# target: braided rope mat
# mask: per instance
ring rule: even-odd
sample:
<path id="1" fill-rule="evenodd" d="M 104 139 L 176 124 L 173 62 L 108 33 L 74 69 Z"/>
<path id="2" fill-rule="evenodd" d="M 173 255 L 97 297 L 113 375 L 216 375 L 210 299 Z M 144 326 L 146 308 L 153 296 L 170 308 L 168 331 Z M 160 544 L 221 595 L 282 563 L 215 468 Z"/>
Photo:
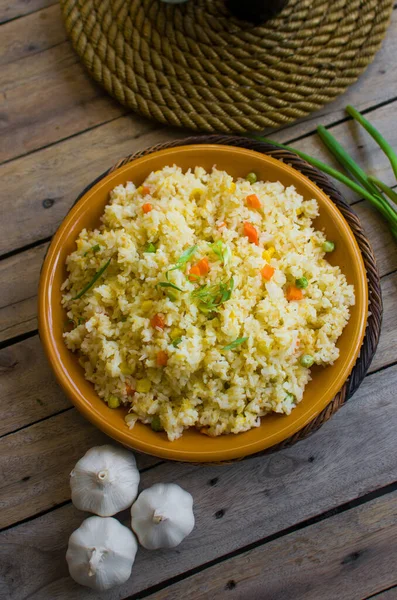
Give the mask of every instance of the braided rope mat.
<path id="1" fill-rule="evenodd" d="M 165 4 L 159 0 L 60 0 L 65 25 L 74 47 L 92 77 L 122 104 L 142 115 L 170 125 L 210 132 L 242 132 L 280 126 L 300 118 L 330 102 L 352 84 L 373 59 L 386 32 L 392 9 L 393 0 L 290 0 L 280 15 L 259 27 L 233 18 L 227 11 L 224 0 L 194 0 L 178 5 Z"/>
<path id="2" fill-rule="evenodd" d="M 264 153 L 287 163 L 305 175 L 319 186 L 331 199 L 340 210 L 354 234 L 362 254 L 367 274 L 369 297 L 369 313 L 366 332 L 359 356 L 349 377 L 339 392 L 321 413 L 301 430 L 281 443 L 258 454 L 267 454 L 283 448 L 291 446 L 298 441 L 302 440 L 319 429 L 355 392 L 363 380 L 371 363 L 379 341 L 383 308 L 379 275 L 373 251 L 357 216 L 331 181 L 321 172 L 304 161 L 293 153 L 256 140 L 235 136 L 213 135 L 207 135 L 187 138 L 159 144 L 125 157 L 119 161 L 84 189 L 76 200 L 76 202 L 90 189 L 103 178 L 110 173 L 128 163 L 141 157 L 163 149 L 186 145 L 205 143 L 237 146 Z"/>

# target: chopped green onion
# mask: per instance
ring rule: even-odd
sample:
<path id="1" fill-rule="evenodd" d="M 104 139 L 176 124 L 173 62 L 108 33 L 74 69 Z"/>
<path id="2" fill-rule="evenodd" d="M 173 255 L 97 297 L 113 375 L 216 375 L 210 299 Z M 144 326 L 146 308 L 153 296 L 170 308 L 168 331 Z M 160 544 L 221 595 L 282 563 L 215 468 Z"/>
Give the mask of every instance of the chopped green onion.
<path id="1" fill-rule="evenodd" d="M 110 408 L 114 409 L 119 407 L 120 406 L 120 402 L 119 398 L 113 395 L 111 395 L 110 397 L 109 395 L 108 404 L 109 408 Z"/>
<path id="2" fill-rule="evenodd" d="M 178 346 L 182 341 L 182 337 L 177 337 L 179 338 L 176 338 L 171 342 L 174 347 L 177 348 Z"/>
<path id="3" fill-rule="evenodd" d="M 154 244 L 150 242 L 150 243 L 147 244 L 144 251 L 146 253 L 156 253 L 156 248 L 155 244 Z"/>
<path id="4" fill-rule="evenodd" d="M 232 276 L 230 280 L 225 283 L 216 284 L 211 286 L 205 284 L 190 293 L 193 298 L 197 298 L 200 302 L 199 309 L 206 314 L 213 311 L 217 311 L 218 306 L 230 299 L 234 286 L 234 280 Z"/>
<path id="5" fill-rule="evenodd" d="M 97 244 L 92 247 L 92 251 L 95 253 L 99 251 L 100 251 L 100 246 L 101 245 Z"/>
<path id="6" fill-rule="evenodd" d="M 303 289 L 308 287 L 308 281 L 306 277 L 303 277 L 296 279 L 295 283 L 296 287 Z"/>
<path id="7" fill-rule="evenodd" d="M 253 184 L 257 182 L 257 177 L 256 173 L 252 172 L 251 172 L 247 174 L 246 179 L 249 183 Z"/>
<path id="8" fill-rule="evenodd" d="M 170 301 L 175 302 L 178 298 L 178 296 L 173 290 L 169 289 L 166 293 Z"/>
<path id="9" fill-rule="evenodd" d="M 172 283 L 167 281 L 168 282 L 162 282 L 158 283 L 159 288 L 160 287 L 167 288 L 171 288 L 181 292 L 185 291 Z"/>
<path id="10" fill-rule="evenodd" d="M 73 296 L 72 300 L 76 300 L 81 298 L 96 282 L 102 275 L 109 265 L 111 261 L 111 259 L 109 259 L 94 276 L 90 282 L 74 297 Z"/>
<path id="11" fill-rule="evenodd" d="M 223 350 L 231 350 L 237 347 L 242 344 L 249 339 L 247 338 L 249 337 L 241 337 L 243 338 L 239 338 L 234 341 L 226 346 L 221 349 Z"/>
<path id="12" fill-rule="evenodd" d="M 230 248 L 230 247 L 221 240 L 218 240 L 218 241 L 210 245 L 212 250 L 218 257 L 225 266 L 229 263 L 232 255 Z"/>
<path id="13" fill-rule="evenodd" d="M 314 357 L 308 354 L 304 354 L 300 359 L 300 363 L 303 367 L 310 368 L 314 363 Z"/>
<path id="14" fill-rule="evenodd" d="M 80 317 L 78 320 L 78 325 L 84 324 L 85 323 L 84 319 Z"/>
<path id="15" fill-rule="evenodd" d="M 167 271 L 169 272 L 178 269 L 179 269 L 185 265 L 190 259 L 195 252 L 197 248 L 197 245 L 194 245 L 186 250 L 178 259 L 175 264 L 172 268 Z"/>
<path id="16" fill-rule="evenodd" d="M 156 415 L 154 416 L 153 417 L 151 423 L 151 427 L 153 431 L 158 432 L 163 431 L 163 429 L 160 418 L 160 417 Z"/>
<path id="17" fill-rule="evenodd" d="M 324 252 L 329 253 L 334 251 L 335 247 L 335 246 L 334 242 L 326 240 L 322 245 L 322 248 Z"/>

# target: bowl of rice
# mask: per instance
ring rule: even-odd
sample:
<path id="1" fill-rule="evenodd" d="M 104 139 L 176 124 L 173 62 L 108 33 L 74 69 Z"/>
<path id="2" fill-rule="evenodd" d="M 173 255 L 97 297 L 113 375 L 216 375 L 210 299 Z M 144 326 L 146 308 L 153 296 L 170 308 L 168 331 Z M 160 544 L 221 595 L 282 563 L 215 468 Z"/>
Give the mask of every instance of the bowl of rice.
<path id="1" fill-rule="evenodd" d="M 345 382 L 356 362 L 364 336 L 368 309 L 368 295 L 365 268 L 356 240 L 344 218 L 324 192 L 298 171 L 274 158 L 246 149 L 216 145 L 192 145 L 155 152 L 134 161 L 104 177 L 84 194 L 67 216 L 52 241 L 43 266 L 39 292 L 39 328 L 42 342 L 58 381 L 77 408 L 99 428 L 124 445 L 163 458 L 198 462 L 231 460 L 253 454 L 279 443 L 303 428 L 325 408 Z"/>

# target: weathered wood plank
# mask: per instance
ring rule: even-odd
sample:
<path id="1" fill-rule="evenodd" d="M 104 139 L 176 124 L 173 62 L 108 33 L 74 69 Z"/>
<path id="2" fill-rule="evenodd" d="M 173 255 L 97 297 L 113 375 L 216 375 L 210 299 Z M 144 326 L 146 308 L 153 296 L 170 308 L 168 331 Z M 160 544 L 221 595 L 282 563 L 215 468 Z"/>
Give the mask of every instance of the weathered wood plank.
<path id="1" fill-rule="evenodd" d="M 65 28 L 62 19 L 59 5 L 56 4 L 27 16 L 22 19 L 18 19 L 2 25 L 0 39 L 0 65 L 4 65 L 41 52 L 65 41 L 67 37 Z"/>
<path id="2" fill-rule="evenodd" d="M 27 15 L 46 7 L 57 3 L 56 0 L 0 0 L 0 24 L 24 15 Z"/>
<path id="3" fill-rule="evenodd" d="M 4 528 L 15 522 L 39 513 L 70 499 L 69 474 L 77 460 L 92 446 L 111 442 L 108 437 L 85 420 L 74 408 L 63 413 L 12 434 L 0 438 L 0 471 L 2 478 L 0 493 L 0 528 Z M 159 463 L 159 459 L 141 454 L 137 457 L 139 466 L 143 468 Z"/>
<path id="4" fill-rule="evenodd" d="M 222 599 L 260 598 L 266 600 L 332 600 L 339 598 L 354 600 L 372 594 L 386 585 L 393 585 L 397 583 L 395 560 L 397 553 L 397 517 L 396 510 L 397 492 L 395 492 L 264 545 L 217 565 L 150 596 L 154 600 L 184 600 L 189 597 L 201 600 L 211 597 Z"/>
<path id="5" fill-rule="evenodd" d="M 375 595 L 372 595 L 365 600 L 396 600 L 397 598 L 397 587 L 393 587 L 393 588 L 385 590 Z"/>
<path id="6" fill-rule="evenodd" d="M 383 320 L 382 325 L 381 334 L 378 347 L 369 371 L 372 372 L 391 364 L 397 362 L 397 305 L 396 301 L 397 295 L 397 272 L 384 278 L 381 283 L 382 295 L 384 306 Z"/>
<path id="7" fill-rule="evenodd" d="M 0 99 L 0 111 L 2 115 L 2 133 L 0 141 L 0 161 L 5 161 L 32 151 L 108 121 L 126 113 L 126 109 L 113 100 L 94 82 L 88 77 L 69 43 L 65 42 L 46 51 L 19 61 L 17 67 L 12 63 L 2 68 L 1 82 L 5 80 L 7 85 L 0 85 L 3 93 Z M 142 118 L 135 116 L 130 118 L 136 125 L 136 133 L 148 130 L 153 126 Z M 19 73 L 18 80 L 14 79 L 16 67 Z M 52 149 L 53 154 L 57 154 L 57 149 Z"/>
<path id="8" fill-rule="evenodd" d="M 14 199 L 12 205 L 7 207 L 7 227 L 0 240 L 0 254 L 51 235 L 81 190 L 120 157 L 154 143 L 185 136 L 181 130 L 163 129 L 147 133 L 147 123 L 140 120 L 124 117 L 65 141 L 54 147 L 47 148 L 22 158 L 0 166 L 0 175 L 5 195 Z M 372 122 L 387 134 L 391 144 L 397 147 L 397 128 L 394 123 L 393 115 L 397 107 L 396 103 L 377 109 L 371 115 Z M 365 152 L 371 152 L 371 156 L 366 162 L 369 171 L 391 183 L 391 172 L 388 161 L 382 153 L 374 148 L 371 142 L 366 139 Z M 331 129 L 351 152 L 354 157 L 357 153 L 346 124 L 342 124 Z M 295 145 L 320 157 L 323 152 L 315 138 L 311 136 Z M 55 200 L 50 208 L 43 208 L 43 200 Z M 19 177 L 21 170 L 26 174 L 24 178 Z M 30 186 L 25 186 L 28 179 Z M 28 220 L 30 227 L 25 227 Z"/>
<path id="9" fill-rule="evenodd" d="M 251 543 L 395 481 L 397 472 L 394 450 L 397 415 L 395 410 L 394 391 L 397 381 L 397 366 L 368 377 L 354 398 L 313 436 L 277 454 L 223 466 L 197 466 L 186 464 L 165 463 L 142 474 L 142 489 L 160 481 L 174 481 L 192 493 L 195 501 L 196 527 L 180 548 L 164 552 L 139 551 L 132 578 L 123 587 L 100 596 L 102 600 L 114 600 L 126 597 Z M 2 585 L 9 599 L 22 600 L 26 598 L 38 600 L 71 599 L 92 600 L 98 596 L 75 585 L 67 576 L 64 559 L 65 548 L 71 531 L 80 524 L 83 515 L 68 505 L 2 533 L 0 537 L 0 550 L 4 567 Z M 46 474 L 46 464 L 36 452 L 35 444 L 27 441 L 23 449 L 16 444 L 15 452 L 30 456 L 32 470 L 23 469 L 23 473 L 39 479 L 40 485 L 45 487 L 50 501 L 57 492 L 53 481 L 55 473 Z M 19 465 L 14 463 L 13 481 L 21 479 Z M 14 495 L 14 502 L 26 500 L 21 491 L 20 496 Z M 53 452 L 60 454 L 55 438 L 52 443 Z M 56 479 L 60 487 L 67 473 Z M 74 449 L 75 455 L 82 454 L 76 442 Z M 28 502 L 36 507 L 34 495 Z"/>
<path id="10" fill-rule="evenodd" d="M 0 352 L 0 412 L 2 416 L 0 424 L 0 435 L 2 436 L 30 424 L 50 416 L 72 406 L 56 382 L 42 348 L 38 335 L 31 338 L 3 349 Z"/>
<path id="11" fill-rule="evenodd" d="M 2 305 L 0 309 L 0 343 L 23 333 L 31 331 L 37 328 L 37 300 L 36 293 L 42 261 L 49 244 L 43 244 L 4 260 L 0 262 L 0 279 L 2 283 Z M 353 206 L 361 220 L 374 249 L 381 275 L 397 270 L 397 254 L 395 250 L 395 242 L 389 231 L 387 224 L 375 210 L 365 202 L 361 202 Z"/>

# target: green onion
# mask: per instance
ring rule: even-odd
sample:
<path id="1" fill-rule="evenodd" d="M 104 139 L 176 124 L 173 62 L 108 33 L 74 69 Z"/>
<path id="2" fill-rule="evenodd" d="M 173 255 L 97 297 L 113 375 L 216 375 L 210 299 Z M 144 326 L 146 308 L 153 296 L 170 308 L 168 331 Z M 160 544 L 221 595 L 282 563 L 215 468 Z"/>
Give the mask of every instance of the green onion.
<path id="1" fill-rule="evenodd" d="M 146 253 L 156 253 L 156 246 L 152 243 L 151 242 L 147 244 L 144 251 Z"/>
<path id="2" fill-rule="evenodd" d="M 383 192 L 396 204 L 397 204 L 397 193 L 392 189 L 374 176 L 369 176 L 368 179 Z"/>
<path id="3" fill-rule="evenodd" d="M 162 282 L 158 283 L 159 288 L 160 287 L 167 288 L 171 288 L 181 292 L 185 291 L 172 283 L 167 281 L 168 282 Z"/>
<path id="4" fill-rule="evenodd" d="M 113 395 L 111 395 L 110 397 L 109 395 L 108 404 L 109 408 L 110 408 L 114 409 L 119 407 L 120 406 L 120 402 L 119 398 Z"/>
<path id="5" fill-rule="evenodd" d="M 102 275 L 109 265 L 111 261 L 111 259 L 109 259 L 94 276 L 90 282 L 74 297 L 73 296 L 72 300 L 76 300 L 81 298 L 96 282 Z"/>
<path id="6" fill-rule="evenodd" d="M 175 264 L 172 268 L 167 271 L 169 272 L 178 269 L 179 269 L 185 265 L 190 259 L 195 252 L 197 248 L 197 245 L 194 245 L 186 250 L 178 259 Z"/>
<path id="7" fill-rule="evenodd" d="M 210 246 L 212 250 L 218 257 L 225 266 L 229 263 L 232 255 L 230 248 L 230 247 L 221 240 L 218 240 L 218 241 L 210 245 Z"/>
<path id="8" fill-rule="evenodd" d="M 193 298 L 197 298 L 200 302 L 199 309 L 206 314 L 213 311 L 217 311 L 218 306 L 230 299 L 234 286 L 234 280 L 232 276 L 230 280 L 225 283 L 222 282 L 211 286 L 205 284 L 190 293 Z"/>
<path id="9" fill-rule="evenodd" d="M 173 346 L 173 347 L 177 348 L 178 346 L 182 341 L 182 337 L 178 337 L 180 338 L 176 338 L 171 342 Z"/>
<path id="10" fill-rule="evenodd" d="M 151 427 L 153 431 L 158 432 L 163 431 L 163 426 L 162 428 L 160 417 L 156 415 L 154 416 L 153 417 L 151 423 Z"/>
<path id="11" fill-rule="evenodd" d="M 306 277 L 303 277 L 296 279 L 295 283 L 296 287 L 303 289 L 308 287 L 308 281 Z"/>
<path id="12" fill-rule="evenodd" d="M 257 183 L 257 177 L 256 173 L 252 172 L 251 172 L 247 174 L 246 179 L 249 183 L 254 184 L 256 181 Z"/>
<path id="13" fill-rule="evenodd" d="M 226 346 L 221 349 L 223 350 L 231 350 L 237 347 L 242 344 L 249 339 L 247 338 L 249 337 L 241 337 L 243 338 L 239 338 L 234 341 Z"/>
<path id="14" fill-rule="evenodd" d="M 169 289 L 166 293 L 170 301 L 175 302 L 178 298 L 178 296 L 173 290 Z"/>
<path id="15" fill-rule="evenodd" d="M 324 252 L 329 253 L 334 251 L 335 247 L 335 246 L 334 242 L 326 240 L 322 245 L 322 248 Z"/>
<path id="16" fill-rule="evenodd" d="M 303 367 L 308 368 L 310 368 L 314 363 L 314 359 L 312 355 L 306 354 L 307 355 L 303 355 L 300 359 L 300 363 Z"/>
<path id="17" fill-rule="evenodd" d="M 80 317 L 78 320 L 78 325 L 84 324 L 85 323 L 84 319 Z"/>
<path id="18" fill-rule="evenodd" d="M 92 247 L 92 251 L 95 253 L 99 251 L 100 251 L 100 246 L 101 245 L 97 244 Z"/>
<path id="19" fill-rule="evenodd" d="M 394 150 L 391 146 L 383 137 L 380 133 L 360 112 L 350 105 L 349 104 L 346 108 L 347 113 L 355 119 L 359 124 L 363 126 L 366 130 L 373 138 L 386 155 L 390 162 L 395 176 L 397 179 L 397 155 Z"/>

